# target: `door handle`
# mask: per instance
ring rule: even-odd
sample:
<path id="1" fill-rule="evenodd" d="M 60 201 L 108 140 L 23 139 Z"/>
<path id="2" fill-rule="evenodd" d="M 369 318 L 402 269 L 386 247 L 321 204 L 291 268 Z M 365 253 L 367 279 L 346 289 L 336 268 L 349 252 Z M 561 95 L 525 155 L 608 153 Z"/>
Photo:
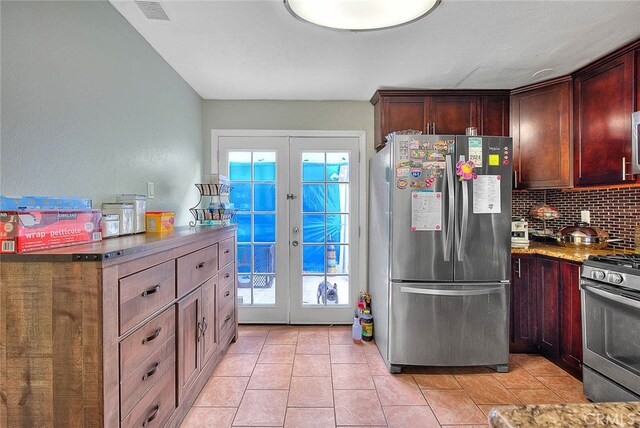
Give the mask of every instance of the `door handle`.
<path id="1" fill-rule="evenodd" d="M 452 240 L 454 220 L 455 213 L 454 208 L 454 181 L 452 161 L 452 155 L 446 155 L 446 168 L 445 172 L 447 181 L 448 196 L 447 194 L 449 208 L 447 230 L 445 239 L 446 241 L 445 248 L 444 261 L 450 261 L 450 256 L 452 244 Z"/>
<path id="2" fill-rule="evenodd" d="M 292 245 L 294 246 L 298 246 L 299 244 L 300 243 L 296 240 L 294 240 L 293 242 L 292 240 Z"/>
<path id="3" fill-rule="evenodd" d="M 435 289 L 430 289 L 410 287 L 401 287 L 400 291 L 405 293 L 418 294 L 437 296 L 455 296 L 459 297 L 470 296 L 476 296 L 497 293 L 504 291 L 504 287 L 480 288 L 468 290 L 457 290 Z"/>

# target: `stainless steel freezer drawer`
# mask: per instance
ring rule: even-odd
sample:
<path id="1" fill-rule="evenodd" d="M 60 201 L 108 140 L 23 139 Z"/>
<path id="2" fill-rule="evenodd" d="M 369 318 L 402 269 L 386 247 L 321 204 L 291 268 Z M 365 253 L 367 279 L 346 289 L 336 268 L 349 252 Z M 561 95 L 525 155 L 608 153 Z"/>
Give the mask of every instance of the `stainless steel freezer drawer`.
<path id="1" fill-rule="evenodd" d="M 455 284 L 393 283 L 389 319 L 389 362 L 393 365 L 456 366 L 481 365 L 485 366 L 504 365 L 508 364 L 508 326 L 509 304 L 509 283 L 481 284 Z"/>

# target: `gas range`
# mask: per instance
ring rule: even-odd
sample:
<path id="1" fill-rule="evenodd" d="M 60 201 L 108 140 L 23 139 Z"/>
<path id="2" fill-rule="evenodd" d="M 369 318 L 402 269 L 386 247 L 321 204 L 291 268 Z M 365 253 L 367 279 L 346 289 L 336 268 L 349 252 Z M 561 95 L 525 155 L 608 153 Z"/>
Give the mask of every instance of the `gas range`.
<path id="1" fill-rule="evenodd" d="M 631 289 L 640 291 L 640 254 L 617 254 L 615 255 L 591 256 L 584 262 L 581 274 L 581 278 L 589 278 L 596 281 L 618 287 Z"/>

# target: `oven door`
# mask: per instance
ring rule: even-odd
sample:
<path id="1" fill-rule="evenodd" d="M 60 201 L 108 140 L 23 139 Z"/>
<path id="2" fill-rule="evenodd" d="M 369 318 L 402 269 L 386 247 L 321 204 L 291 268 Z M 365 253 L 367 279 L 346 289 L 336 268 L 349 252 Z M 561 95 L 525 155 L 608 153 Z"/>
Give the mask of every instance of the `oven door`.
<path id="1" fill-rule="evenodd" d="M 581 282 L 582 317 L 583 323 L 583 364 L 620 385 L 635 393 L 640 393 L 640 294 L 599 283 L 583 278 Z"/>

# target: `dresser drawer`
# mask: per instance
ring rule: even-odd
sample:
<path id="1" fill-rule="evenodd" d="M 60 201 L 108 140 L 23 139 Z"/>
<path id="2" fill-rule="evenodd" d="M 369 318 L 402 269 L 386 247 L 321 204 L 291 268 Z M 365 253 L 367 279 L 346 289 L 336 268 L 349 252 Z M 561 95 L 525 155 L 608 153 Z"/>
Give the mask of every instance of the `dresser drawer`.
<path id="1" fill-rule="evenodd" d="M 234 272 L 235 264 L 231 264 L 231 265 L 220 272 L 220 279 L 218 288 L 217 293 L 218 291 L 218 308 L 224 308 L 227 304 L 227 303 L 235 298 L 235 283 L 234 279 L 235 277 Z M 225 275 L 229 275 L 228 279 L 224 279 Z M 229 269 L 232 272 L 228 272 Z"/>
<path id="2" fill-rule="evenodd" d="M 177 273 L 178 281 L 177 285 L 178 297 L 181 297 L 189 292 L 202 283 L 210 278 L 218 272 L 218 244 L 215 244 L 186 255 L 177 259 Z"/>
<path id="3" fill-rule="evenodd" d="M 133 373 L 136 368 L 156 351 L 171 337 L 175 335 L 175 308 L 172 306 L 148 322 L 142 327 L 120 343 L 120 379 L 123 380 Z"/>
<path id="4" fill-rule="evenodd" d="M 176 358 L 175 351 L 176 345 L 175 336 L 171 336 L 166 342 L 139 366 L 134 370 L 132 374 L 121 382 L 121 414 L 127 415 L 135 405 L 169 369 L 174 366 Z"/>
<path id="5" fill-rule="evenodd" d="M 163 376 L 148 392 L 133 409 L 133 410 L 122 418 L 121 423 L 121 427 L 126 428 L 132 427 L 161 428 L 168 421 L 176 407 L 176 398 L 175 363 L 166 372 Z"/>
<path id="6" fill-rule="evenodd" d="M 119 280 L 119 313 L 120 335 L 134 327 L 140 322 L 175 298 L 175 264 L 172 260 L 126 277 Z"/>
<path id="7" fill-rule="evenodd" d="M 226 335 L 231 328 L 235 326 L 235 307 L 233 299 L 218 312 L 219 337 L 222 338 Z"/>
<path id="8" fill-rule="evenodd" d="M 232 262 L 235 261 L 235 238 L 229 238 L 219 243 L 219 266 L 223 267 Z"/>

